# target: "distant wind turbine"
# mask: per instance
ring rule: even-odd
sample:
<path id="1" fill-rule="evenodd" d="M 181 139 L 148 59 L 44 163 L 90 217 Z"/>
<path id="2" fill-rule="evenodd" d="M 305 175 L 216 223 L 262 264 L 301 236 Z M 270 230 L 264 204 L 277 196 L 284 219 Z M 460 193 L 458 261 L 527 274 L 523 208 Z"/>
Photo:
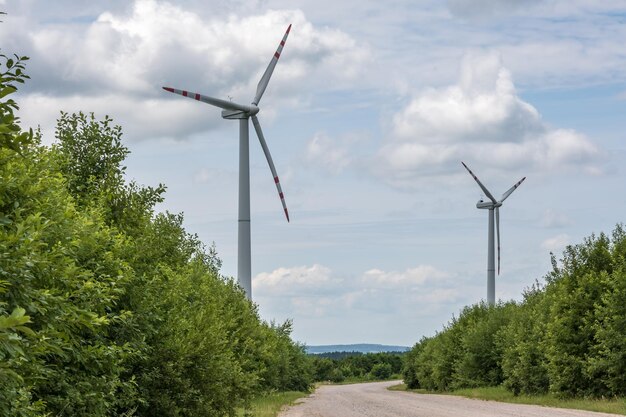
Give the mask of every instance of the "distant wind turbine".
<path id="1" fill-rule="evenodd" d="M 502 204 L 522 183 L 527 177 L 524 177 L 503 194 L 498 202 L 489 191 L 480 181 L 468 167 L 464 162 L 461 163 L 478 184 L 485 194 L 491 201 L 485 203 L 482 199 L 476 204 L 476 208 L 489 210 L 488 252 L 487 283 L 487 296 L 488 304 L 492 306 L 495 305 L 495 276 L 494 253 L 494 209 L 495 215 L 497 235 L 497 247 L 498 269 L 498 276 L 500 273 L 500 241 L 499 218 L 499 208 Z"/>
<path id="2" fill-rule="evenodd" d="M 258 119 L 256 115 L 260 110 L 258 105 L 265 91 L 282 51 L 291 28 L 290 24 L 268 66 L 259 82 L 251 105 L 244 105 L 208 96 L 163 86 L 164 90 L 210 104 L 223 109 L 222 118 L 233 120 L 239 120 L 239 197 L 238 220 L 238 282 L 243 288 L 248 298 L 251 299 L 251 244 L 250 221 L 250 189 L 249 166 L 249 126 L 248 119 L 251 118 L 256 132 L 270 169 L 282 204 L 287 221 L 289 222 L 289 215 L 277 173 Z"/>

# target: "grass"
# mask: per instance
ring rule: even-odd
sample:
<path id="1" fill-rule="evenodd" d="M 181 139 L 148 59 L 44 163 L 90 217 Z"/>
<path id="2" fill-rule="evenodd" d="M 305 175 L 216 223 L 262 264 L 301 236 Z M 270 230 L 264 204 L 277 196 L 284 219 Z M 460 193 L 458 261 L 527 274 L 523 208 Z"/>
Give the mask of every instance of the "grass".
<path id="1" fill-rule="evenodd" d="M 277 416 L 279 411 L 285 406 L 293 404 L 298 399 L 308 395 L 306 392 L 289 391 L 287 392 L 280 392 L 268 394 L 264 396 L 259 397 L 252 401 L 250 408 L 246 410 L 240 408 L 237 413 L 237 417 L 273 417 Z"/>
<path id="2" fill-rule="evenodd" d="M 423 389 L 413 390 L 408 390 L 405 384 L 399 384 L 389 388 L 390 390 L 405 391 L 433 394 L 456 395 L 471 398 L 504 402 L 513 403 L 538 405 L 542 406 L 574 409 L 601 412 L 616 414 L 621 415 L 626 415 L 626 399 L 586 399 L 582 398 L 572 399 L 562 399 L 550 394 L 532 396 L 526 395 L 521 395 L 515 396 L 503 387 L 489 387 L 465 389 L 461 389 L 446 393 L 438 392 L 431 392 Z"/>

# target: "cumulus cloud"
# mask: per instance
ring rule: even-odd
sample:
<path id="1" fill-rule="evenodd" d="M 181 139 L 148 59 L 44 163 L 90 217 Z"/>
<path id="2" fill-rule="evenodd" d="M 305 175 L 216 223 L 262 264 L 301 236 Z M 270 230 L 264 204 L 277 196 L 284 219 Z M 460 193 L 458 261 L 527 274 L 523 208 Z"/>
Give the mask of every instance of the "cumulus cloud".
<path id="1" fill-rule="evenodd" d="M 432 266 L 428 265 L 420 265 L 420 266 L 402 271 L 392 271 L 388 272 L 377 269 L 372 269 L 365 272 L 363 276 L 363 282 L 373 286 L 392 287 L 413 287 L 420 286 L 429 282 L 436 282 L 448 278 L 448 274 L 438 270 Z"/>
<path id="2" fill-rule="evenodd" d="M 419 136 L 421 143 L 432 143 L 468 141 L 473 142 L 483 141 L 490 142 L 499 142 L 504 137 L 513 142 L 521 142 L 526 135 L 542 131 L 543 127 L 538 111 L 527 103 L 518 98 L 509 71 L 503 67 L 499 55 L 495 54 L 470 53 L 464 57 L 458 84 L 441 90 L 431 89 L 416 97 L 393 120 L 393 136 L 401 141 L 412 140 Z"/>
<path id="3" fill-rule="evenodd" d="M 458 171 L 459 160 L 469 160 L 491 168 L 513 170 L 523 169 L 546 170 L 579 169 L 590 174 L 601 173 L 602 151 L 582 134 L 570 129 L 552 128 L 543 122 L 539 113 L 533 106 L 520 98 L 516 91 L 510 72 L 504 67 L 498 54 L 493 52 L 472 52 L 464 56 L 458 83 L 442 89 L 431 89 L 414 96 L 407 105 L 393 118 L 390 135 L 378 153 L 377 173 L 394 185 L 408 188 L 423 176 L 449 174 Z"/>
<path id="4" fill-rule="evenodd" d="M 307 143 L 305 153 L 306 160 L 311 164 L 321 168 L 324 170 L 333 174 L 338 174 L 351 164 L 353 158 L 351 155 L 350 144 L 354 141 L 350 140 L 332 138 L 324 133 L 316 133 Z"/>
<path id="5" fill-rule="evenodd" d="M 338 314 L 347 310 L 382 311 L 388 313 L 417 304 L 427 304 L 454 303 L 462 296 L 462 292 L 451 280 L 451 275 L 430 265 L 421 265 L 401 271 L 386 271 L 378 269 L 370 269 L 357 276 L 341 276 L 325 266 L 316 264 L 312 266 L 299 266 L 288 268 L 279 268 L 273 271 L 258 274 L 253 280 L 253 292 L 256 299 L 264 300 L 264 304 L 278 303 L 302 314 L 311 314 L 317 316 Z"/>
<path id="6" fill-rule="evenodd" d="M 282 267 L 270 272 L 261 273 L 254 277 L 252 284 L 253 286 L 253 291 L 261 296 L 270 296 L 274 297 L 300 294 L 306 297 L 315 294 L 319 295 L 339 286 L 342 282 L 341 278 L 331 277 L 331 269 L 318 264 L 311 266 L 300 266 L 289 268 Z"/>
<path id="7" fill-rule="evenodd" d="M 301 81 L 306 78 L 321 79 L 339 84 L 358 76 L 368 58 L 368 50 L 340 30 L 316 27 L 308 21 L 301 10 L 270 10 L 257 15 L 201 15 L 174 3 L 155 0 L 135 0 L 128 9 L 100 13 L 95 20 L 87 24 L 34 24 L 25 38 L 22 31 L 8 32 L 9 41 L 22 42 L 21 50 L 32 51 L 30 71 L 40 108 L 23 108 L 24 120 L 36 120 L 38 113 L 51 112 L 42 106 L 46 103 L 56 106 L 55 112 L 70 105 L 78 93 L 113 116 L 124 114 L 128 122 L 147 127 L 164 120 L 176 121 L 176 125 L 197 132 L 207 128 L 206 114 L 210 113 L 206 107 L 192 113 L 182 122 L 174 117 L 188 108 L 183 99 L 167 96 L 159 87 L 167 85 L 236 100 L 246 103 L 252 99 L 256 86 L 287 26 L 292 22 L 293 28 L 280 64 L 274 74 L 267 94 L 276 94 L 278 100 L 295 102 L 294 91 L 302 91 Z M 168 115 L 167 110 L 149 112 L 146 108 L 146 100 L 152 100 L 161 108 L 177 109 Z M 138 110 L 127 112 L 117 104 L 132 101 Z M 46 126 L 51 120 L 42 120 L 37 123 Z M 186 132 L 178 132 L 179 137 L 184 137 Z"/>
<path id="8" fill-rule="evenodd" d="M 555 252 L 560 251 L 566 247 L 570 243 L 570 239 L 569 235 L 565 234 L 561 234 L 554 236 L 547 239 L 542 242 L 541 245 L 542 248 L 551 252 Z"/>
<path id="9" fill-rule="evenodd" d="M 173 100 L 154 98 L 139 100 L 131 95 L 115 94 L 81 95 L 60 96 L 38 93 L 24 95 L 20 100 L 20 115 L 24 126 L 41 126 L 44 134 L 44 140 L 50 141 L 54 133 L 55 121 L 59 118 L 61 110 L 70 113 L 79 111 L 94 112 L 98 118 L 103 118 L 105 114 L 113 117 L 115 123 L 123 126 L 125 137 L 135 138 L 142 137 L 153 139 L 165 137 L 169 138 L 184 139 L 198 131 L 200 121 L 204 124 L 205 128 L 215 126 L 220 117 L 219 112 L 207 112 L 205 108 L 190 100 L 182 100 L 178 102 Z"/>

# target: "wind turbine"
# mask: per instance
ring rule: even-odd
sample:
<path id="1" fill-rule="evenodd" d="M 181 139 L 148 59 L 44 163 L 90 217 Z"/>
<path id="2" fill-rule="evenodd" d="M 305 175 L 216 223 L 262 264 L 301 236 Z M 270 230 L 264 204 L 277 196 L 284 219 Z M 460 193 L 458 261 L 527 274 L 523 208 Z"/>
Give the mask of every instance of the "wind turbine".
<path id="1" fill-rule="evenodd" d="M 239 120 L 239 180 L 238 235 L 238 283 L 244 290 L 248 299 L 251 299 L 251 244 L 250 221 L 250 189 L 249 166 L 249 123 L 247 119 L 251 119 L 272 174 L 284 211 L 287 220 L 289 223 L 289 215 L 277 173 L 257 116 L 260 110 L 258 105 L 265 91 L 282 51 L 291 28 L 290 24 L 269 64 L 257 85 L 256 93 L 250 105 L 245 105 L 200 94 L 163 86 L 164 90 L 216 106 L 222 109 L 222 118 L 232 120 Z"/>
<path id="2" fill-rule="evenodd" d="M 495 276 L 494 253 L 494 210 L 495 212 L 495 219 L 497 234 L 497 247 L 498 269 L 498 276 L 500 273 L 500 241 L 499 218 L 499 208 L 502 204 L 522 183 L 527 178 L 524 177 L 503 194 L 498 202 L 489 191 L 480 181 L 463 161 L 463 165 L 480 187 L 485 194 L 491 201 L 485 203 L 482 199 L 475 205 L 479 209 L 489 209 L 488 249 L 487 286 L 488 284 L 487 295 L 488 304 L 492 307 L 495 303 Z"/>

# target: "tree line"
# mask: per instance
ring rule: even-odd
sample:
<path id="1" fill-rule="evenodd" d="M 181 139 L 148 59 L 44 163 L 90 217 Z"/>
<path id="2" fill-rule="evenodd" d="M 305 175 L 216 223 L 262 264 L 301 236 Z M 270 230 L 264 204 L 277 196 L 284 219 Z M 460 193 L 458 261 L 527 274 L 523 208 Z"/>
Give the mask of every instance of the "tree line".
<path id="1" fill-rule="evenodd" d="M 0 415 L 13 417 L 48 416 L 232 416 L 236 407 L 245 406 L 253 396 L 272 390 L 308 390 L 312 380 L 312 369 L 303 347 L 290 339 L 291 321 L 280 324 L 262 322 L 255 305 L 249 302 L 234 281 L 219 274 L 221 264 L 214 247 L 205 247 L 196 236 L 183 229 L 183 214 L 157 213 L 154 206 L 164 200 L 165 186 L 143 186 L 125 179 L 124 161 L 130 151 L 122 144 L 122 131 L 109 117 L 99 120 L 92 114 L 61 114 L 56 129 L 56 143 L 44 147 L 40 132 L 22 129 L 17 116 L 18 104 L 10 97 L 29 77 L 24 73 L 26 57 L 0 55 Z"/>
<path id="2" fill-rule="evenodd" d="M 565 397 L 610 397 L 626 395 L 626 233 L 622 224 L 618 224 L 610 235 L 593 235 L 580 244 L 567 246 L 559 263 L 552 254 L 552 270 L 541 284 L 537 283 L 525 291 L 522 302 L 506 302 L 490 307 L 483 303 L 467 307 L 435 336 L 422 338 L 409 352 L 403 373 L 405 381 L 410 388 L 444 391 L 460 388 L 502 385 L 515 394 L 530 394 L 551 393 Z"/>
<path id="3" fill-rule="evenodd" d="M 337 383 L 346 381 L 375 380 L 385 380 L 401 373 L 404 363 L 403 359 L 404 353 L 386 352 L 361 354 L 361 352 L 333 352 L 322 354 L 315 354 L 311 355 L 313 371 L 313 377 L 315 381 L 329 381 Z"/>

